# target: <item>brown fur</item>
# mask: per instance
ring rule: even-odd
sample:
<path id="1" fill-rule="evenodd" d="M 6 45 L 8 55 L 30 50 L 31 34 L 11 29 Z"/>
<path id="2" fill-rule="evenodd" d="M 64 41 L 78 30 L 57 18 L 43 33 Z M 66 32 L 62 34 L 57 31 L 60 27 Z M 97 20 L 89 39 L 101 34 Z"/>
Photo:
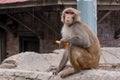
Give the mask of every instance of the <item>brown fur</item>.
<path id="1" fill-rule="evenodd" d="M 78 72 L 83 69 L 90 69 L 92 68 L 97 69 L 99 67 L 100 51 L 100 46 L 99 41 L 97 37 L 89 28 L 89 27 L 82 22 L 80 20 L 80 12 L 77 10 L 73 8 L 66 8 L 63 12 L 61 18 L 61 20 L 64 24 L 61 31 L 62 37 L 60 45 L 62 45 L 64 43 L 69 43 L 68 48 L 66 49 L 58 69 L 58 72 L 62 70 L 62 69 L 65 65 L 68 59 L 65 59 L 69 57 L 72 67 L 72 69 L 66 70 L 61 74 L 62 79 L 63 78 L 67 76 L 75 73 Z M 68 25 L 64 23 L 64 20 L 65 16 L 64 16 L 66 11 L 74 12 L 75 15 L 73 19 L 75 20 L 71 23 L 71 25 Z"/>

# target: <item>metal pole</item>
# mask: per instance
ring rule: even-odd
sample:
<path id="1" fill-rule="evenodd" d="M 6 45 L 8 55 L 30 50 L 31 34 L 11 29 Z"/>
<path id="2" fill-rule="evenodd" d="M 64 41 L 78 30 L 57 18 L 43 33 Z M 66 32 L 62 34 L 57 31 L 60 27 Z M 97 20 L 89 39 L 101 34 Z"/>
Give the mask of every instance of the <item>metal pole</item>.
<path id="1" fill-rule="evenodd" d="M 89 25 L 92 30 L 97 34 L 97 1 L 95 0 L 77 0 L 77 9 L 80 10 L 81 20 L 88 25 Z"/>

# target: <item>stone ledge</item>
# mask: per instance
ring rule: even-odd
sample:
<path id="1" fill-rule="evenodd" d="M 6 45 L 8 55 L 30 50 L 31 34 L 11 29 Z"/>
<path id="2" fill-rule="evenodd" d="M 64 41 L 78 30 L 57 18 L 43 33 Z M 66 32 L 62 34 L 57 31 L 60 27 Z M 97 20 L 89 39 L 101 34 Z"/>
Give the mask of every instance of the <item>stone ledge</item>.
<path id="1" fill-rule="evenodd" d="M 58 66 L 60 62 L 63 52 L 62 50 L 58 50 L 59 54 L 37 54 L 33 52 L 26 52 L 12 56 L 3 61 L 1 65 L 0 66 L 1 67 L 0 72 L 0 80 L 120 80 L 120 56 L 119 51 L 120 53 L 120 48 L 102 48 L 102 53 L 100 61 L 100 67 L 103 69 L 108 69 L 106 70 L 84 70 L 77 74 L 72 75 L 64 79 L 61 79 L 59 75 L 55 76 L 52 75 L 52 72 L 45 72 L 52 66 Z M 10 66 L 14 68 L 9 69 L 8 70 L 8 66 L 10 68 Z M 14 65 L 15 63 L 15 67 Z M 111 70 L 112 68 L 112 72 Z M 14 66 L 11 66 L 12 65 Z M 107 71 L 108 70 L 110 71 Z"/>
<path id="2" fill-rule="evenodd" d="M 0 69 L 0 80 L 50 80 L 48 79 L 52 76 L 52 72 L 43 72 L 29 71 L 22 70 L 10 69 Z"/>
<path id="3" fill-rule="evenodd" d="M 74 75 L 71 75 L 71 76 L 64 79 L 62 79 L 59 77 L 58 76 L 52 80 L 120 80 L 120 72 L 113 71 L 99 70 L 84 70 L 79 73 Z"/>
<path id="4" fill-rule="evenodd" d="M 79 73 L 75 74 L 63 79 L 60 78 L 60 74 L 56 75 L 58 76 L 54 76 L 53 77 L 52 72 L 44 72 L 28 71 L 23 70 L 9 69 L 0 69 L 0 80 L 120 80 L 120 72 L 115 71 L 99 70 L 94 70 L 96 69 L 90 70 L 83 70 Z"/>

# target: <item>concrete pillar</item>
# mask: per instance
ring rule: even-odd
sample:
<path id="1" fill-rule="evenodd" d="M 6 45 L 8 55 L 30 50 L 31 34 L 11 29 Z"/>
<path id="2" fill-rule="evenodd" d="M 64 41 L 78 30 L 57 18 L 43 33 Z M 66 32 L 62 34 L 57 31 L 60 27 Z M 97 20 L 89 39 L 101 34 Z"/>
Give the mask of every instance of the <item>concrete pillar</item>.
<path id="1" fill-rule="evenodd" d="M 77 0 L 77 9 L 80 10 L 81 15 L 80 13 L 81 16 L 81 20 L 88 25 L 89 25 L 92 30 L 97 34 L 97 7 L 96 9 L 97 5 L 97 1 L 95 0 Z"/>

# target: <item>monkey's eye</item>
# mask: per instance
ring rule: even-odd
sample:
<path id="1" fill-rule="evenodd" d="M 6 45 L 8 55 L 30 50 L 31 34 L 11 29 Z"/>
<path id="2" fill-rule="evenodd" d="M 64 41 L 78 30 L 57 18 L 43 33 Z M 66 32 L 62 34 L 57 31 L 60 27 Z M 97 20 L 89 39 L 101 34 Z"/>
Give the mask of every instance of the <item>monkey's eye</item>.
<path id="1" fill-rule="evenodd" d="M 74 14 L 74 12 L 64 12 L 67 14 Z"/>

